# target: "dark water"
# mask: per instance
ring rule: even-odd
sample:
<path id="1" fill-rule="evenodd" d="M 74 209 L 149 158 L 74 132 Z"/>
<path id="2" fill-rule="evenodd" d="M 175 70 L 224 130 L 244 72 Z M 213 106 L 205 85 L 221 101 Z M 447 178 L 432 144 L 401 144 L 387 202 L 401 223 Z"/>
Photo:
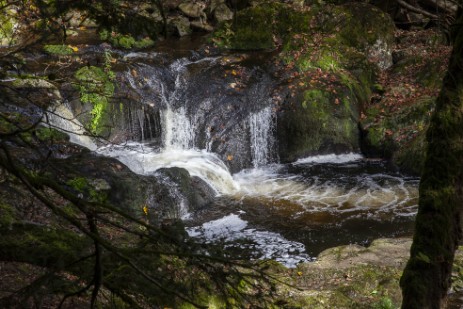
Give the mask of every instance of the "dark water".
<path id="1" fill-rule="evenodd" d="M 233 176 L 241 189 L 234 194 L 221 196 L 213 206 L 194 213 L 188 225 L 195 226 L 199 237 L 211 238 L 204 234 L 214 235 L 211 231 L 201 234 L 201 225 L 211 221 L 217 223 L 225 216 L 235 216 L 222 219 L 222 224 L 226 225 L 227 221 L 242 220 L 221 230 L 218 223 L 215 227 L 219 231 L 212 238 L 226 238 L 229 231 L 233 234 L 231 242 L 241 239 L 250 239 L 248 230 L 268 231 L 279 235 L 288 242 L 288 251 L 293 248 L 291 244 L 298 243 L 303 245 L 308 256 L 314 257 L 327 248 L 340 245 L 355 244 L 368 245 L 372 240 L 383 237 L 399 237 L 412 235 L 415 214 L 417 207 L 418 179 L 400 174 L 390 168 L 386 162 L 365 160 L 352 155 L 310 158 L 299 163 L 286 165 L 271 165 L 256 169 L 247 170 Z"/>

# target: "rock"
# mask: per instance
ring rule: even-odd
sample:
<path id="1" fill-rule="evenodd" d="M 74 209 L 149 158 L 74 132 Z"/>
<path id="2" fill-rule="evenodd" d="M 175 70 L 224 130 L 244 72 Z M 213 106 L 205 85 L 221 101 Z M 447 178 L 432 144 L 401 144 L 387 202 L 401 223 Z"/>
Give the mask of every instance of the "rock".
<path id="1" fill-rule="evenodd" d="M 192 178 L 186 169 L 174 167 L 172 168 L 163 168 L 158 170 L 155 175 L 156 179 L 156 185 L 151 187 L 144 203 L 148 208 L 148 215 L 150 222 L 156 226 L 166 225 L 166 222 L 175 222 L 188 217 L 190 212 L 200 209 L 210 202 L 215 194 L 211 188 L 205 183 Z"/>
<path id="2" fill-rule="evenodd" d="M 67 22 L 67 26 L 73 28 L 85 27 L 88 28 L 96 28 L 98 25 L 95 20 L 92 19 L 85 15 L 86 14 L 77 10 L 71 10 L 66 14 L 64 18 Z"/>
<path id="3" fill-rule="evenodd" d="M 192 27 L 201 31 L 210 32 L 211 32 L 215 29 L 213 27 L 206 23 L 201 21 L 202 20 L 194 20 L 196 21 L 192 21 L 190 25 Z"/>
<path id="4" fill-rule="evenodd" d="M 16 79 L 12 84 L 13 87 L 18 89 L 21 88 L 35 88 L 35 89 L 39 88 L 48 89 L 52 89 L 56 91 L 57 89 L 55 85 L 51 83 L 46 80 L 42 79 L 28 78 L 30 79 Z"/>
<path id="5" fill-rule="evenodd" d="M 111 189 L 111 187 L 109 183 L 104 179 L 98 178 L 100 179 L 95 179 L 89 180 L 89 183 L 94 187 L 96 191 L 106 191 Z"/>
<path id="6" fill-rule="evenodd" d="M 187 2 L 182 2 L 178 7 L 179 10 L 185 15 L 192 18 L 205 18 L 206 16 L 204 12 L 205 6 L 203 3 L 199 2 L 195 3 Z"/>
<path id="7" fill-rule="evenodd" d="M 228 7 L 225 3 L 220 3 L 215 7 L 213 12 L 214 20 L 219 23 L 226 21 L 228 21 L 233 19 L 233 13 Z"/>
<path id="8" fill-rule="evenodd" d="M 162 22 L 162 16 L 157 6 L 151 3 L 141 3 L 137 9 L 137 10 L 140 15 L 159 22 Z"/>
<path id="9" fill-rule="evenodd" d="M 377 8 L 371 5 L 363 3 L 349 3 L 335 7 L 336 14 L 330 17 L 329 13 L 326 12 L 321 14 L 328 14 L 323 18 L 328 18 L 322 27 L 327 31 L 335 33 L 342 43 L 348 46 L 354 47 L 358 50 L 366 53 L 368 59 L 377 65 L 380 69 L 384 70 L 388 68 L 392 65 L 392 48 L 395 43 L 394 34 L 395 26 L 390 16 Z"/>
<path id="10" fill-rule="evenodd" d="M 143 218 L 147 216 L 151 223 L 157 227 L 180 220 L 187 215 L 189 211 L 200 209 L 209 203 L 216 194 L 207 184 L 200 180 L 191 178 L 187 170 L 180 168 L 166 168 L 158 170 L 154 176 L 145 176 L 135 174 L 117 160 L 110 158 L 98 156 L 86 152 L 66 159 L 53 159 L 53 163 L 60 167 L 62 174 L 56 175 L 56 179 L 61 179 L 65 182 L 74 179 L 85 179 L 90 189 L 106 197 L 111 204 L 119 207 L 130 214 L 139 218 Z"/>
<path id="11" fill-rule="evenodd" d="M 178 8 L 178 6 L 184 1 L 182 0 L 163 0 L 163 5 L 165 9 L 165 10 L 169 10 L 172 11 Z"/>
<path id="12" fill-rule="evenodd" d="M 38 78 L 27 78 L 23 79 L 13 79 L 10 81 L 3 83 L 9 86 L 4 88 L 5 90 L 4 97 L 7 97 L 10 102 L 7 103 L 25 107 L 31 104 L 31 103 L 39 107 L 46 108 L 58 101 L 61 100 L 61 94 L 57 87 L 53 84 L 46 80 Z"/>
<path id="13" fill-rule="evenodd" d="M 178 36 L 182 37 L 183 36 L 189 35 L 193 32 L 192 31 L 190 27 L 190 22 L 187 17 L 180 16 L 175 18 L 168 21 L 168 24 L 172 25 L 175 30 L 175 32 Z"/>
<path id="14" fill-rule="evenodd" d="M 210 4 L 208 8 L 209 8 L 209 12 L 212 13 L 219 5 L 224 4 L 225 4 L 225 0 L 211 0 Z"/>
<path id="15" fill-rule="evenodd" d="M 372 242 L 369 247 L 365 247 L 357 245 L 347 245 L 328 249 L 322 252 L 318 255 L 316 264 L 320 267 L 325 268 L 346 268 L 351 267 L 354 265 L 366 265 L 371 264 L 379 266 L 393 266 L 400 267 L 404 266 L 406 261 L 409 256 L 409 252 L 412 240 L 408 238 L 399 238 L 397 239 L 378 239 Z"/>
<path id="16" fill-rule="evenodd" d="M 349 88 L 342 85 L 336 88 L 336 94 L 317 88 L 302 89 L 292 98 L 287 99 L 278 115 L 277 123 L 278 127 L 277 133 L 279 146 L 279 155 L 282 162 L 293 162 L 300 158 L 321 153 L 336 153 L 357 152 L 359 148 L 357 123 L 359 116 L 359 107 L 356 98 L 351 95 Z"/>
<path id="17" fill-rule="evenodd" d="M 77 28 L 80 27 L 83 19 L 82 14 L 81 12 L 74 10 L 70 10 L 72 11 L 67 12 L 63 19 L 67 21 L 67 27 Z"/>
<path id="18" fill-rule="evenodd" d="M 435 100 L 440 90 L 444 76 L 448 52 L 443 45 L 442 37 L 434 31 L 430 30 L 416 31 L 411 34 L 401 34 L 398 38 L 398 47 L 401 51 L 396 57 L 396 61 L 388 71 L 389 77 L 387 86 L 379 92 L 377 100 L 372 104 L 368 104 L 360 123 L 362 134 L 361 142 L 362 152 L 369 157 L 380 157 L 389 159 L 404 172 L 420 175 L 425 158 L 426 146 L 426 133 L 434 107 Z M 439 56 L 429 57 L 429 52 Z"/>

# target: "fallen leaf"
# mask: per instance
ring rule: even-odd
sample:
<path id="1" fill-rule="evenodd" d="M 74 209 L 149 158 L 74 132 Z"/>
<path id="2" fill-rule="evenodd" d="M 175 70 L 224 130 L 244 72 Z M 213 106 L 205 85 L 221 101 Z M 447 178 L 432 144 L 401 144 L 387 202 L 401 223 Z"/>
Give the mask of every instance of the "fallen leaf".
<path id="1" fill-rule="evenodd" d="M 67 46 L 69 47 L 75 52 L 79 51 L 79 48 L 75 46 L 69 45 Z"/>

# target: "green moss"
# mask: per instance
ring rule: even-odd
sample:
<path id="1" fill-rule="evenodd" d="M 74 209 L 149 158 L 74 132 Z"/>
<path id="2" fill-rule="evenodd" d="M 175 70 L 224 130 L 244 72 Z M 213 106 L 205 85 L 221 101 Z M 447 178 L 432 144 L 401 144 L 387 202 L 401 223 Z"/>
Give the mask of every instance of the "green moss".
<path id="1" fill-rule="evenodd" d="M 107 193 L 103 191 L 99 191 L 85 178 L 81 177 L 77 177 L 67 181 L 67 185 L 68 185 L 76 191 L 83 194 L 85 198 L 87 198 L 92 202 L 102 203 L 106 201 L 107 197 Z"/>
<path id="2" fill-rule="evenodd" d="M 340 151 L 339 149 L 346 151 L 354 151 L 358 146 L 358 132 L 357 128 L 358 110 L 356 98 L 350 95 L 348 88 L 341 84 L 337 83 L 324 88 L 327 90 L 321 90 L 322 87 L 315 85 L 311 88 L 304 91 L 300 97 L 295 97 L 293 104 L 297 104 L 292 108 L 288 108 L 280 117 L 278 121 L 278 131 L 280 143 L 280 156 L 283 161 L 293 161 L 300 157 L 326 151 Z"/>
<path id="3" fill-rule="evenodd" d="M 46 142 L 47 141 L 60 142 L 69 140 L 69 136 L 67 134 L 52 128 L 45 127 L 41 127 L 36 129 L 35 133 L 39 140 Z"/>
<path id="4" fill-rule="evenodd" d="M 104 70 L 98 67 L 92 66 L 86 66 L 78 70 L 75 75 L 76 78 L 79 82 L 78 86 L 80 93 L 81 101 L 84 103 L 88 103 L 93 106 L 91 113 L 92 118 L 90 128 L 93 133 L 99 135 L 104 132 L 105 126 L 109 125 L 110 118 L 109 111 L 109 101 L 114 93 L 115 87 L 112 81 L 113 74 L 109 69 Z"/>
<path id="5" fill-rule="evenodd" d="M 355 3 L 335 7 L 332 12 L 331 25 L 324 25 L 324 27 L 331 27 L 339 30 L 339 36 L 342 40 L 344 44 L 357 48 L 362 49 L 368 46 L 372 46 L 377 43 L 380 38 L 386 44 L 392 43 L 394 39 L 393 34 L 394 28 L 394 24 L 391 18 L 386 14 L 380 10 L 368 4 Z"/>
<path id="6" fill-rule="evenodd" d="M 13 208 L 9 205 L 0 201 L 0 228 L 2 229 L 9 228 L 16 220 L 15 212 Z"/>
<path id="7" fill-rule="evenodd" d="M 223 47 L 234 49 L 251 50 L 270 49 L 275 47 L 275 39 L 279 39 L 285 41 L 289 39 L 293 33 L 299 33 L 308 31 L 312 15 L 307 12 L 301 12 L 296 10 L 290 6 L 275 2 L 267 2 L 253 7 L 247 8 L 238 12 L 232 26 L 227 23 L 220 25 L 212 35 L 212 41 Z"/>
<path id="8" fill-rule="evenodd" d="M 46 52 L 49 54 L 56 55 L 69 55 L 73 54 L 74 51 L 73 50 L 70 46 L 66 45 L 45 45 L 43 49 Z"/>
<path id="9" fill-rule="evenodd" d="M 104 29 L 99 34 L 101 39 L 109 42 L 115 47 L 126 49 L 130 49 L 135 48 L 139 49 L 154 46 L 155 42 L 149 38 L 144 38 L 140 40 L 135 39 L 132 35 L 116 33 L 114 32 L 110 33 L 108 30 Z"/>

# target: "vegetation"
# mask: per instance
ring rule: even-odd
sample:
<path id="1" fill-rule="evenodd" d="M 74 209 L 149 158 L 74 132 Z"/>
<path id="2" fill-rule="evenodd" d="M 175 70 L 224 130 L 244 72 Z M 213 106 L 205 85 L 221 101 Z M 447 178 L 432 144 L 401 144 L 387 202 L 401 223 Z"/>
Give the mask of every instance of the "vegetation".
<path id="1" fill-rule="evenodd" d="M 411 250 L 411 256 L 401 280 L 401 286 L 403 290 L 403 301 L 402 308 L 440 308 L 445 303 L 450 284 L 452 268 L 455 252 L 462 237 L 461 215 L 463 200 L 462 188 L 463 170 L 463 145 L 462 140 L 463 114 L 463 99 L 461 95 L 463 87 L 463 78 L 461 74 L 463 63 L 463 11 L 460 7 L 453 34 L 453 49 L 450 59 L 448 71 L 444 79 L 442 89 L 436 102 L 436 109 L 433 115 L 427 134 L 428 145 L 420 187 L 420 197 L 413 244 Z"/>
<path id="2" fill-rule="evenodd" d="M 143 48 L 150 47 L 154 45 L 154 41 L 149 38 L 144 38 L 140 40 L 136 40 L 135 38 L 130 35 L 126 35 L 117 33 L 110 33 L 106 30 L 102 30 L 99 35 L 101 39 L 109 41 L 113 46 L 122 48 L 126 49 L 137 48 Z"/>
<path id="3" fill-rule="evenodd" d="M 55 55 L 69 55 L 73 54 L 74 51 L 75 53 L 75 47 L 74 50 L 71 46 L 65 45 L 45 45 L 44 47 L 44 51 L 50 54 Z"/>
<path id="4" fill-rule="evenodd" d="M 159 35 L 168 35 L 168 14 L 177 14 L 169 3 L 158 0 L 150 2 L 149 11 L 157 10 L 162 18 L 155 23 L 137 8 L 146 3 L 109 0 L 99 1 L 28 1 L 0 1 L 0 64 L 4 69 L 0 90 L 0 269 L 12 275 L 3 277 L 1 287 L 8 286 L 8 291 L 0 290 L 0 307 L 78 307 L 152 308 L 165 307 L 290 308 L 295 307 L 328 308 L 333 305 L 345 308 L 395 308 L 401 301 L 398 291 L 399 267 L 358 265 L 337 271 L 315 270 L 304 264 L 294 270 L 287 270 L 271 262 L 251 262 L 225 255 L 220 247 L 194 243 L 186 234 L 181 222 L 155 222 L 156 210 L 148 201 L 158 198 L 154 178 L 135 175 L 116 161 L 93 156 L 87 151 L 71 144 L 67 135 L 48 126 L 46 109 L 59 99 L 53 94 L 54 83 L 66 83 L 45 73 L 39 78 L 9 81 L 9 76 L 20 77 L 21 54 L 28 45 L 45 42 L 38 49 L 57 56 L 77 54 L 71 73 L 74 87 L 65 88 L 69 92 L 77 91 L 84 111 L 88 111 L 88 134 L 104 136 L 113 119 L 111 104 L 115 102 L 116 80 L 111 53 L 105 52 L 101 61 L 80 57 L 79 47 L 68 44 L 65 15 L 72 10 L 79 10 L 95 22 L 100 38 L 121 49 L 151 47 Z M 236 14 L 233 21 L 219 25 L 210 39 L 220 48 L 275 51 L 281 56 L 270 71 L 282 77 L 275 109 L 285 112 L 286 122 L 277 121 L 287 129 L 283 138 L 291 152 L 282 160 L 292 160 L 301 154 L 316 153 L 329 143 L 351 152 L 351 145 L 358 147 L 357 123 L 359 119 L 372 156 L 391 157 L 399 164 L 418 172 L 424 167 L 420 196 L 420 206 L 411 258 L 402 277 L 403 308 L 437 308 L 444 302 L 449 285 L 454 253 L 461 238 L 460 222 L 463 174 L 461 73 L 463 49 L 463 16 L 460 8 L 449 70 L 437 99 L 445 53 L 429 53 L 427 57 L 402 57 L 388 76 L 383 71 L 388 64 L 379 60 L 381 55 L 370 53 L 372 45 L 380 49 L 392 42 L 392 25 L 386 14 L 368 5 L 368 16 L 365 4 L 347 4 L 343 1 L 305 1 L 309 6 L 289 5 L 279 1 L 262 1 L 255 6 L 244 0 L 232 2 Z M 441 1 L 397 1 L 383 2 L 400 6 L 427 18 L 429 24 L 444 20 L 435 10 Z M 38 91 L 36 86 L 50 77 L 45 93 Z M 306 290 L 296 291 L 278 281 L 290 282 Z M 307 131 L 324 133 L 307 139 Z M 406 24 L 417 25 L 423 20 L 407 20 Z M 412 85 L 410 75 L 418 76 Z M 449 17 L 452 9 L 441 14 Z M 440 40 L 437 34 L 429 40 Z M 420 150 L 428 146 L 426 155 Z"/>

